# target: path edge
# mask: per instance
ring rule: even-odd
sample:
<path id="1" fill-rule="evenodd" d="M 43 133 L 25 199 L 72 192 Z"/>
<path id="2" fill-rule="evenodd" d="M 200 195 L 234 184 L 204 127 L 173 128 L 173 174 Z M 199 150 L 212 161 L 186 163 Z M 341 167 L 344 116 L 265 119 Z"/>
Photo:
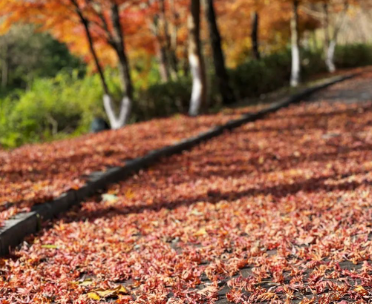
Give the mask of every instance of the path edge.
<path id="1" fill-rule="evenodd" d="M 0 256 L 5 256 L 10 253 L 10 249 L 22 243 L 25 237 L 35 233 L 41 229 L 42 222 L 55 218 L 60 214 L 69 210 L 72 206 L 80 204 L 83 200 L 106 188 L 111 184 L 121 181 L 131 176 L 137 172 L 148 167 L 158 161 L 162 158 L 181 153 L 186 150 L 189 150 L 203 142 L 210 140 L 222 134 L 226 131 L 230 131 L 243 125 L 263 118 L 267 115 L 293 104 L 301 102 L 316 92 L 335 84 L 356 77 L 364 72 L 335 77 L 328 79 L 321 83 L 301 91 L 283 100 L 273 103 L 264 109 L 255 113 L 244 114 L 238 119 L 231 120 L 224 124 L 210 129 L 195 136 L 180 141 L 175 144 L 151 151 L 146 155 L 126 162 L 124 166 L 110 168 L 103 172 L 95 172 L 90 175 L 86 184 L 77 190 L 70 190 L 52 201 L 37 205 L 32 208 L 31 212 L 17 214 L 14 218 L 5 221 L 5 225 L 0 230 Z"/>

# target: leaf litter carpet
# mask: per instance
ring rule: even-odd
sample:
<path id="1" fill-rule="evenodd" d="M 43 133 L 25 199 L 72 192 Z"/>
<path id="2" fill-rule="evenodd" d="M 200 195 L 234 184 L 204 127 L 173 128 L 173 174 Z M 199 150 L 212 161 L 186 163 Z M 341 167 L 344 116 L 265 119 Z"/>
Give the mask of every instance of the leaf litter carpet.
<path id="1" fill-rule="evenodd" d="M 27 211 L 33 206 L 55 198 L 71 189 L 76 189 L 84 185 L 89 174 L 95 171 L 105 171 L 108 167 L 123 166 L 125 161 L 146 155 L 151 150 L 158 149 L 205 131 L 214 126 L 225 123 L 229 120 L 236 118 L 242 113 L 255 110 L 255 106 L 243 109 L 229 110 L 213 115 L 206 115 L 194 118 L 181 115 L 170 118 L 156 119 L 146 122 L 134 124 L 120 130 L 103 132 L 98 134 L 91 134 L 72 139 L 56 141 L 51 143 L 27 145 L 11 151 L 0 151 L 0 225 L 7 219 L 20 212 Z"/>
<path id="2" fill-rule="evenodd" d="M 357 79 L 338 84 L 318 95 L 315 102 L 295 105 L 271 115 L 263 120 L 248 124 L 181 155 L 171 157 L 125 181 L 112 186 L 107 192 L 87 201 L 46 225 L 38 235 L 29 238 L 7 258 L 0 261 L 0 303 L 267 303 L 372 303 L 372 172 L 372 101 L 343 102 L 342 97 L 326 99 L 333 92 L 355 88 L 361 82 L 372 82 L 371 73 Z"/>

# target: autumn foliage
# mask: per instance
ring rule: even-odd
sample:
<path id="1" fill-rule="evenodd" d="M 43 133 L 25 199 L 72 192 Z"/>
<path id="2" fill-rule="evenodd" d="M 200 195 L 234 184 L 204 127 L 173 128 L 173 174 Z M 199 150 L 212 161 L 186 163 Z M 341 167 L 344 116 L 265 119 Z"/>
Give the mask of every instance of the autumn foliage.
<path id="1" fill-rule="evenodd" d="M 26 211 L 34 205 L 50 200 L 71 189 L 75 189 L 83 185 L 90 174 L 96 171 L 105 171 L 108 167 L 125 165 L 125 161 L 143 156 L 150 151 L 169 145 L 207 130 L 212 127 L 226 122 L 231 119 L 238 117 L 240 113 L 255 110 L 251 107 L 247 109 L 242 108 L 234 111 L 228 111 L 215 115 L 205 115 L 194 119 L 186 116 L 179 116 L 169 119 L 160 119 L 132 125 L 124 129 L 83 136 L 79 138 L 38 145 L 27 145 L 11 151 L 0 151 L 0 199 L 1 203 L 0 212 L 0 219 L 4 220 L 21 211 Z"/>
<path id="2" fill-rule="evenodd" d="M 313 98 L 314 103 L 305 103 L 282 110 L 263 120 L 248 124 L 181 155 L 166 159 L 157 165 L 125 181 L 113 186 L 105 193 L 83 203 L 82 208 L 76 208 L 46 226 L 44 230 L 34 238 L 29 238 L 8 260 L 2 260 L 1 300 L 5 303 L 20 302 L 47 303 L 54 302 L 77 303 L 115 302 L 120 303 L 217 303 L 226 299 L 232 303 L 370 303 L 371 257 L 371 173 L 371 126 L 372 112 L 370 84 L 372 77 L 370 72 L 358 78 L 335 86 Z M 359 96 L 361 104 L 347 102 Z M 346 96 L 339 93 L 345 91 L 354 92 Z"/>
<path id="3" fill-rule="evenodd" d="M 365 0 L 363 4 L 352 0 L 294 0 L 250 1 L 232 0 L 227 1 L 209 0 L 203 4 L 198 0 L 91 0 L 52 0 L 48 1 L 38 0 L 25 2 L 21 0 L 0 1 L 1 21 L 0 29 L 5 33 L 15 23 L 29 23 L 36 24 L 39 30 L 49 32 L 58 40 L 67 44 L 71 51 L 85 59 L 99 75 L 103 91 L 103 103 L 111 129 L 119 129 L 127 124 L 136 97 L 132 70 L 137 68 L 138 62 L 146 62 L 147 68 L 155 62 L 161 82 L 177 82 L 181 78 L 191 75 L 192 81 L 189 108 L 189 114 L 194 116 L 206 111 L 211 104 L 210 93 L 217 88 L 219 99 L 212 102 L 220 102 L 225 105 L 236 102 L 236 94 L 226 66 L 233 67 L 253 59 L 259 60 L 263 57 L 286 49 L 291 45 L 291 70 L 290 85 L 296 88 L 304 78 L 303 65 L 313 65 L 304 59 L 302 49 L 311 50 L 318 54 L 323 53 L 324 66 L 332 73 L 336 72 L 335 55 L 338 35 L 346 18 L 355 8 L 370 7 L 370 0 Z M 108 65 L 118 69 L 122 92 L 119 102 L 120 106 L 116 107 L 114 97 L 115 93 L 110 86 L 104 72 Z M 213 75 L 208 74 L 213 64 Z M 320 30 L 322 34 L 320 38 L 316 35 Z M 146 71 L 140 75 L 146 77 Z M 214 60 L 207 60 L 210 55 Z"/>
<path id="4" fill-rule="evenodd" d="M 90 23 L 91 30 L 99 57 L 104 65 L 116 65 L 117 60 L 112 49 L 108 33 L 112 31 L 112 25 L 109 21 L 109 6 L 116 1 L 103 0 L 87 1 L 56 0 L 44 1 L 39 0 L 33 1 L 9 0 L 0 2 L 1 13 L 5 19 L 2 26 L 4 32 L 15 22 L 26 22 L 39 24 L 43 30 L 52 32 L 55 37 L 68 44 L 71 50 L 77 54 L 84 56 L 93 65 L 92 58 L 82 25 L 74 8 L 73 2 L 77 3 Z M 266 53 L 275 51 L 288 44 L 290 35 L 289 24 L 292 1 L 288 0 L 263 1 L 251 0 L 231 0 L 225 1 L 215 0 L 218 21 L 229 65 L 235 65 L 242 61 L 242 57 L 251 47 L 250 33 L 251 29 L 251 14 L 256 11 L 260 16 L 259 34 L 260 48 Z M 179 60 L 184 59 L 188 33 L 186 23 L 189 12 L 189 1 L 183 0 L 156 1 L 146 0 L 121 0 L 116 2 L 120 5 L 122 26 L 128 41 L 127 47 L 133 59 L 145 53 L 155 55 L 164 44 L 169 44 Z M 328 1 L 314 0 L 304 0 L 299 3 L 305 8 L 300 11 L 300 32 L 311 31 L 322 26 L 321 5 Z M 342 11 L 343 1 L 329 0 L 329 6 L 330 14 Z M 207 38 L 207 29 L 203 27 L 203 41 Z M 356 6 L 359 2 L 350 0 L 347 4 Z M 162 1 L 165 6 L 165 12 L 163 17 L 161 10 Z M 366 0 L 363 4 L 369 7 L 370 1 Z M 106 29 L 103 19 L 107 21 L 108 29 Z"/>
<path id="5" fill-rule="evenodd" d="M 372 71 L 366 67 L 359 76 L 314 95 L 311 100 L 284 109 L 206 142 L 191 150 L 162 160 L 157 164 L 113 185 L 41 226 L 41 232 L 29 237 L 6 257 L 0 259 L 0 304 L 21 303 L 152 303 L 156 304 L 207 303 L 366 303 L 372 303 L 372 202 L 371 182 L 372 178 Z M 205 13 L 200 0 L 5 0 L 0 0 L 1 31 L 6 32 L 14 23 L 34 23 L 39 30 L 49 32 L 76 54 L 84 58 L 100 76 L 106 113 L 114 130 L 36 145 L 27 145 L 11 151 L 0 150 L 0 228 L 17 214 L 30 211 L 35 206 L 54 199 L 67 191 L 82 188 L 92 173 L 123 165 L 128 161 L 193 136 L 261 107 L 254 106 L 223 110 L 216 114 L 198 115 L 202 107 L 207 108 L 209 78 L 216 78 L 224 104 L 236 102 L 225 63 L 233 68 L 251 57 L 258 66 L 263 56 L 292 46 L 292 85 L 298 85 L 302 64 L 300 48 L 307 35 L 323 29 L 325 59 L 331 72 L 335 71 L 334 56 L 337 34 L 341 27 L 334 16 L 346 17 L 350 8 L 360 5 L 359 1 L 281 0 L 208 0 Z M 133 64 L 139 57 L 156 58 L 161 82 L 173 83 L 191 71 L 193 82 L 191 116 L 180 115 L 138 123 L 122 128 L 127 121 L 119 119 L 136 102 L 132 77 Z M 115 107 L 105 71 L 108 66 L 118 67 L 121 87 L 120 114 L 115 117 Z M 209 77 L 208 62 L 213 67 L 214 77 Z"/>

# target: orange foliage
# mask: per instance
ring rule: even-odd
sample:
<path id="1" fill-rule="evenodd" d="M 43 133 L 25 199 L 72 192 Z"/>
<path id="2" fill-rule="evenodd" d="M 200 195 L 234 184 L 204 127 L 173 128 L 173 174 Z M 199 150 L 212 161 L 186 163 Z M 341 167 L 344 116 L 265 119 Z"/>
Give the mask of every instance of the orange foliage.
<path id="1" fill-rule="evenodd" d="M 228 66 L 234 66 L 245 60 L 251 51 L 251 14 L 257 10 L 260 16 L 259 35 L 261 52 L 270 53 L 282 48 L 289 42 L 289 23 L 292 0 L 215 0 L 215 4 L 227 59 Z M 82 26 L 72 4 L 72 0 L 36 0 L 32 1 L 14 0 L 0 0 L 0 16 L 6 16 L 1 28 L 6 31 L 14 22 L 29 22 L 39 24 L 42 30 L 51 32 L 58 40 L 65 42 L 74 53 L 83 56 L 89 62 L 91 57 Z M 151 30 L 151 26 L 155 14 L 159 12 L 158 1 L 150 0 L 120 0 L 122 25 L 126 36 L 128 51 L 131 57 L 154 56 L 156 38 Z M 101 60 L 104 65 L 116 65 L 116 58 L 112 51 L 101 20 L 97 13 L 97 7 L 101 8 L 104 18 L 108 19 L 108 9 L 113 0 L 94 0 L 90 1 L 76 0 L 90 22 L 90 26 L 97 51 Z M 186 21 L 189 8 L 189 0 L 165 0 L 166 12 L 165 16 L 170 28 L 176 28 L 177 34 L 177 46 L 176 53 L 179 58 L 183 57 L 187 38 L 187 32 Z M 300 30 L 302 32 L 320 27 L 320 21 L 305 10 L 301 8 L 309 5 L 325 3 L 321 0 L 300 0 Z M 344 1 L 329 0 L 328 2 L 333 5 L 333 11 L 341 10 Z M 206 30 L 206 25 L 204 22 L 204 39 L 209 39 Z M 349 0 L 350 4 L 354 4 L 355 0 Z"/>

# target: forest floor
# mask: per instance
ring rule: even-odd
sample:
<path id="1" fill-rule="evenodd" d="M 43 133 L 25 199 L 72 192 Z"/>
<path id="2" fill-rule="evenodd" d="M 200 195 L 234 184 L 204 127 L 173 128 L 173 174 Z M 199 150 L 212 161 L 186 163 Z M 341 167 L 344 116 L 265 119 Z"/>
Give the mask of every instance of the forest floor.
<path id="1" fill-rule="evenodd" d="M 262 120 L 247 124 L 182 154 L 170 157 L 107 190 L 45 225 L 40 233 L 29 238 L 6 259 L 0 260 L 0 303 L 148 303 L 372 303 L 372 72 L 368 72 L 356 78 L 340 83 L 314 95 L 310 101 L 282 109 Z"/>

